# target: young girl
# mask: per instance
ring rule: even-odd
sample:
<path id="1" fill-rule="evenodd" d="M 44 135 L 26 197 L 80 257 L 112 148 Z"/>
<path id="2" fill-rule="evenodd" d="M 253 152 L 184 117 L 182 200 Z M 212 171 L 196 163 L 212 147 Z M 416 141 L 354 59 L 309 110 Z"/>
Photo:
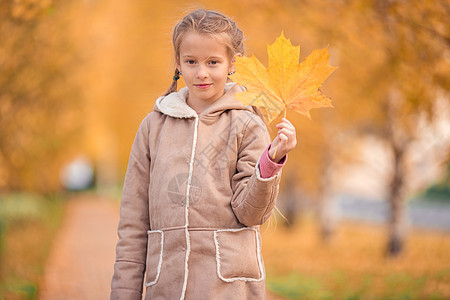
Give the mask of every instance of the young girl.
<path id="1" fill-rule="evenodd" d="M 286 159 L 285 155 L 296 146 L 295 128 L 285 118 L 276 127 L 280 130 L 271 144 L 265 124 L 252 107 L 245 107 L 232 96 L 243 88 L 229 81 L 228 76 L 235 72 L 234 57 L 244 54 L 243 34 L 228 17 L 213 11 L 198 10 L 191 13 L 175 26 L 173 36 L 176 64 L 175 76 L 167 94 L 157 99 L 154 109 L 141 123 L 131 150 L 122 198 L 118 234 L 117 254 L 112 283 L 111 299 L 142 299 L 143 284 L 146 288 L 146 299 L 265 299 L 265 271 L 261 254 L 261 239 L 258 227 L 270 217 L 278 192 L 280 170 Z M 176 84 L 181 74 L 187 86 L 176 93 Z"/>

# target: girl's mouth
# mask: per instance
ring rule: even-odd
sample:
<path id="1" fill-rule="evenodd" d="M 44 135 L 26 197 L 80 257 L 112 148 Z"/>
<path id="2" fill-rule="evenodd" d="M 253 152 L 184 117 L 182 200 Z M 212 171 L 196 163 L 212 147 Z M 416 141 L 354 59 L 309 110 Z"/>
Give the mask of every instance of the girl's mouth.
<path id="1" fill-rule="evenodd" d="M 205 89 L 211 86 L 213 84 L 195 84 L 196 87 L 201 89 Z"/>

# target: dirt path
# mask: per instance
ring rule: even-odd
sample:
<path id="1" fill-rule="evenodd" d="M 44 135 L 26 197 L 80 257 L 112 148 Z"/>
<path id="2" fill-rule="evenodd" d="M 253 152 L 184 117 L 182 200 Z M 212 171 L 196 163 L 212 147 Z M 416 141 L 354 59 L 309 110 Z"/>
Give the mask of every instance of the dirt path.
<path id="1" fill-rule="evenodd" d="M 115 257 L 115 245 L 117 241 L 116 230 L 119 218 L 119 206 L 111 201 L 92 196 L 79 196 L 68 201 L 62 225 L 57 236 L 46 265 L 44 282 L 39 296 L 39 300 L 72 300 L 109 299 L 110 285 Z M 268 294 L 268 300 L 278 300 L 283 299 Z"/>
<path id="2" fill-rule="evenodd" d="M 44 283 L 39 299 L 45 300 L 98 299 L 109 299 L 110 285 L 115 257 L 115 246 L 117 239 L 116 229 L 119 217 L 117 204 L 95 197 L 83 196 L 68 200 L 63 222 L 52 249 L 46 266 Z"/>

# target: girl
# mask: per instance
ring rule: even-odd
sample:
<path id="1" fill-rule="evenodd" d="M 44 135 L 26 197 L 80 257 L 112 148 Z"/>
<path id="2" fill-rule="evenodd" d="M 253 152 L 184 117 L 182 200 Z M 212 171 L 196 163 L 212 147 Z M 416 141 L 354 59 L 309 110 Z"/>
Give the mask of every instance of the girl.
<path id="1" fill-rule="evenodd" d="M 191 13 L 175 26 L 173 36 L 176 66 L 173 82 L 166 95 L 157 99 L 154 109 L 141 123 L 132 147 L 123 192 L 118 230 L 119 238 L 110 299 L 141 299 L 143 284 L 146 288 L 145 299 L 265 299 L 265 273 L 261 252 L 261 241 L 259 226 L 269 218 L 277 196 L 281 167 L 286 159 L 285 155 L 296 146 L 295 128 L 285 118 L 278 126 L 278 134 L 271 144 L 265 124 L 252 107 L 245 107 L 232 96 L 243 88 L 229 81 L 228 76 L 236 70 L 233 64 L 235 55 L 243 55 L 243 34 L 229 18 L 217 12 L 198 10 Z M 187 86 L 176 93 L 178 76 L 182 76 Z"/>

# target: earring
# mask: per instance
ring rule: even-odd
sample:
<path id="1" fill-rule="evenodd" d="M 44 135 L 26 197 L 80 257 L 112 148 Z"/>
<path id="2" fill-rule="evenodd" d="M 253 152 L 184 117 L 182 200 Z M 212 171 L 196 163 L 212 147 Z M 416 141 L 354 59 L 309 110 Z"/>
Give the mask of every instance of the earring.
<path id="1" fill-rule="evenodd" d="M 182 72 L 179 72 L 179 75 L 183 75 Z"/>
<path id="2" fill-rule="evenodd" d="M 233 71 L 227 74 L 230 76 L 232 75 L 236 72 Z"/>

